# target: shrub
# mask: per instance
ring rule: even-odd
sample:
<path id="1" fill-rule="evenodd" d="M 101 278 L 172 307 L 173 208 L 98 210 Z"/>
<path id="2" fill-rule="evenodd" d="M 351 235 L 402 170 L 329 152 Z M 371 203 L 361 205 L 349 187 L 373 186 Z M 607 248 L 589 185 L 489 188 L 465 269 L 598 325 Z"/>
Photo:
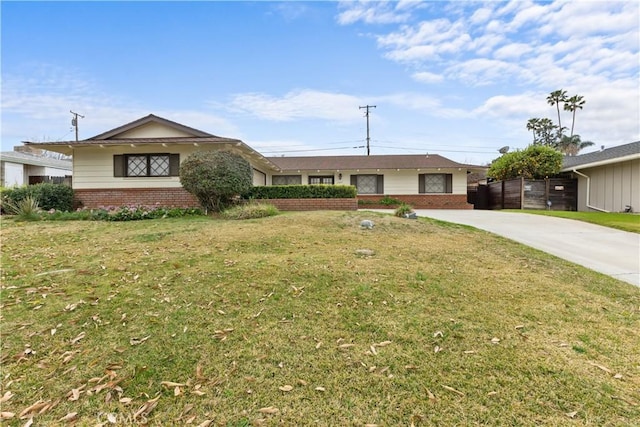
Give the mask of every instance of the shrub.
<path id="1" fill-rule="evenodd" d="M 201 151 L 189 155 L 182 163 L 180 167 L 180 181 L 183 187 L 197 198 L 205 211 L 211 211 L 218 212 L 231 205 L 234 198 L 248 191 L 252 187 L 253 172 L 249 162 L 239 155 L 224 151 Z"/>
<path id="2" fill-rule="evenodd" d="M 388 206 L 401 205 L 404 203 L 400 200 L 395 198 L 393 198 L 386 195 L 381 199 L 380 198 L 379 204 L 383 205 L 384 206 Z"/>
<path id="3" fill-rule="evenodd" d="M 239 205 L 226 210 L 221 213 L 221 217 L 224 219 L 230 219 L 237 220 L 259 218 L 278 215 L 279 211 L 274 205 L 265 203 L 247 203 L 249 204 Z"/>
<path id="4" fill-rule="evenodd" d="M 249 199 L 280 199 L 303 198 L 355 198 L 357 194 L 356 186 L 347 185 L 280 185 L 278 186 L 259 186 L 253 187 L 248 191 L 243 194 L 243 197 Z"/>
<path id="5" fill-rule="evenodd" d="M 487 176 L 500 180 L 522 177 L 529 179 L 538 179 L 553 176 L 559 173 L 562 167 L 563 155 L 558 151 L 549 147 L 537 145 L 531 145 L 524 150 L 520 150 L 504 154 L 493 162 L 487 173 Z"/>
<path id="6" fill-rule="evenodd" d="M 18 220 L 31 221 L 35 221 L 41 219 L 39 214 L 41 210 L 36 199 L 32 196 L 28 196 L 18 201 L 10 201 L 3 204 L 4 207 L 9 214 L 16 215 Z"/>
<path id="7" fill-rule="evenodd" d="M 42 183 L 38 184 L 2 189 L 3 207 L 5 202 L 16 203 L 29 197 L 33 198 L 37 201 L 40 208 L 44 210 L 71 211 L 73 208 L 73 200 L 74 194 L 72 188 L 66 185 L 47 183 Z"/>
<path id="8" fill-rule="evenodd" d="M 398 217 L 404 217 L 404 216 L 413 212 L 413 210 L 412 206 L 406 203 L 402 203 L 394 210 L 394 215 Z"/>

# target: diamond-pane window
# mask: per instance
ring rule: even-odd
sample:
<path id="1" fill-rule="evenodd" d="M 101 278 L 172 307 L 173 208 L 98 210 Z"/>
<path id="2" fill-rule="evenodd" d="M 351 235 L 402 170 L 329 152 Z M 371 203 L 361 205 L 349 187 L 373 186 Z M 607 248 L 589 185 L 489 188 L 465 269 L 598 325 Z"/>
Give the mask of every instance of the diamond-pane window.
<path id="1" fill-rule="evenodd" d="M 444 174 L 424 174 L 425 184 L 425 193 L 445 193 L 446 187 L 446 179 Z"/>
<path id="2" fill-rule="evenodd" d="M 169 176 L 169 172 L 170 170 L 169 166 L 170 164 L 169 160 L 169 156 L 165 155 L 150 155 L 150 176 Z"/>
<path id="3" fill-rule="evenodd" d="M 377 194 L 377 175 L 357 175 L 357 190 L 359 194 Z"/>
<path id="4" fill-rule="evenodd" d="M 133 177 L 142 176 L 147 176 L 147 155 L 132 155 L 127 157 L 127 176 Z"/>

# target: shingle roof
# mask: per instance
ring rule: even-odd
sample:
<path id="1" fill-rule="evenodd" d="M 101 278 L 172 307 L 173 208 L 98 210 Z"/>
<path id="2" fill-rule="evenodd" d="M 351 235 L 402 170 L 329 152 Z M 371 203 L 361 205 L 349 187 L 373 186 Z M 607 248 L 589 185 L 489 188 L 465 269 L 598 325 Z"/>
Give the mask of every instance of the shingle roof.
<path id="1" fill-rule="evenodd" d="M 563 170 L 568 170 L 579 166 L 584 167 L 594 164 L 599 164 L 614 163 L 618 159 L 629 157 L 636 157 L 640 158 L 640 140 L 632 143 L 604 149 L 600 151 L 574 156 L 566 156 L 563 161 Z"/>
<path id="2" fill-rule="evenodd" d="M 280 167 L 283 171 L 300 170 L 344 170 L 367 169 L 399 169 L 454 168 L 469 168 L 470 165 L 461 164 L 435 154 L 430 154 L 426 155 L 383 155 L 361 156 L 325 156 L 291 157 L 268 157 L 270 161 Z"/>
<path id="3" fill-rule="evenodd" d="M 48 167 L 72 171 L 72 160 L 63 160 L 40 156 L 14 151 L 0 152 L 0 158 L 2 161 L 21 164 Z"/>

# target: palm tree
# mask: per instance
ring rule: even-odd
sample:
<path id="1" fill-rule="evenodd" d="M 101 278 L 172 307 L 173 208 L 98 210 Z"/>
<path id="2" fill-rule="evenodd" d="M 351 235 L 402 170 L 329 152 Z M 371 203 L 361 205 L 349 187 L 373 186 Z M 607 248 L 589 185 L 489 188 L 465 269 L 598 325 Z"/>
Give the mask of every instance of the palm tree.
<path id="1" fill-rule="evenodd" d="M 543 118 L 538 120 L 537 137 L 537 144 L 554 147 L 558 138 L 554 137 L 562 132 L 556 130 L 557 126 L 553 124 L 552 120 L 548 118 Z"/>
<path id="2" fill-rule="evenodd" d="M 526 129 L 529 131 L 532 131 L 533 135 L 533 143 L 535 144 L 537 140 L 537 134 L 540 124 L 540 120 L 542 119 L 536 118 L 532 118 L 530 119 L 529 119 L 526 125 Z"/>
<path id="3" fill-rule="evenodd" d="M 578 154 L 581 150 L 589 146 L 595 145 L 595 143 L 590 141 L 581 141 L 581 137 L 578 135 L 566 136 L 565 134 L 561 139 L 558 145 L 557 149 L 564 154 L 570 156 L 574 156 Z"/>
<path id="4" fill-rule="evenodd" d="M 570 136 L 573 136 L 576 110 L 578 109 L 582 109 L 586 101 L 585 101 L 583 96 L 575 95 L 566 100 L 566 102 L 564 105 L 564 110 L 572 112 L 572 121 L 571 132 Z"/>
<path id="5" fill-rule="evenodd" d="M 558 140 L 562 136 L 563 130 L 561 123 L 560 108 L 560 103 L 565 103 L 567 100 L 566 91 L 561 89 L 560 90 L 556 90 L 550 93 L 547 98 L 547 102 L 552 106 L 557 106 L 558 122 Z"/>

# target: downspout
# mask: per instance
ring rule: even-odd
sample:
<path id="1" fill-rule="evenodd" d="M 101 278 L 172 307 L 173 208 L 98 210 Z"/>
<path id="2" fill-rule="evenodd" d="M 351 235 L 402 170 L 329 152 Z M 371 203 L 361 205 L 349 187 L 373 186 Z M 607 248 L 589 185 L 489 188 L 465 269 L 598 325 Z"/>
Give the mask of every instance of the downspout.
<path id="1" fill-rule="evenodd" d="M 586 197 L 586 207 L 595 210 L 606 213 L 609 213 L 609 211 L 590 205 L 590 177 L 580 172 L 573 168 L 572 172 L 576 174 L 585 178 L 586 178 L 587 182 Z"/>

